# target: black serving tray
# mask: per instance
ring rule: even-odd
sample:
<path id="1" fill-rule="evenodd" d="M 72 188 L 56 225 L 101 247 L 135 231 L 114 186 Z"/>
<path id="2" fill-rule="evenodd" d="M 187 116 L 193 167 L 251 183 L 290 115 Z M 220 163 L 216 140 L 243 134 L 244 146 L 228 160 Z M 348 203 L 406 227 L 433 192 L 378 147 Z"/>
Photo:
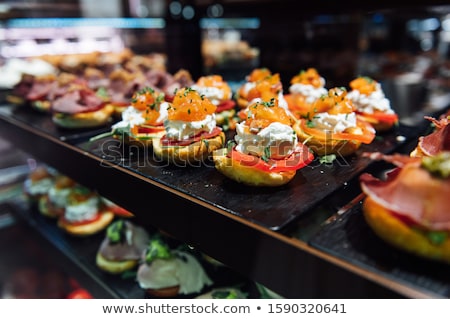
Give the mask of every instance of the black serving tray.
<path id="1" fill-rule="evenodd" d="M 36 207 L 27 203 L 20 198 L 16 198 L 15 200 L 7 204 L 2 204 L 11 212 L 24 224 L 25 224 L 43 240 L 44 238 L 48 241 L 44 244 L 50 244 L 54 245 L 53 250 L 58 251 L 56 258 L 63 255 L 73 263 L 72 268 L 77 266 L 78 272 L 82 271 L 93 281 L 102 286 L 104 290 L 108 291 L 110 295 L 102 295 L 103 298 L 141 299 L 146 298 L 151 298 L 138 284 L 135 278 L 135 273 L 136 269 L 128 272 L 124 275 L 114 275 L 101 271 L 96 265 L 96 255 L 102 241 L 105 236 L 105 231 L 92 235 L 84 237 L 79 237 L 68 234 L 57 226 L 56 220 L 51 218 L 46 217 L 39 213 Z M 179 295 L 174 298 L 193 298 L 214 288 L 227 287 L 239 287 L 251 297 L 258 298 L 255 283 L 246 278 L 227 267 L 210 263 L 204 257 L 200 252 L 187 246 L 180 242 L 170 237 L 166 237 L 165 240 L 172 248 L 181 247 L 186 247 L 199 261 L 213 282 L 213 285 L 205 287 L 201 292 L 187 295 Z M 148 229 L 150 236 L 159 233 L 157 229 Z"/>
<path id="2" fill-rule="evenodd" d="M 347 261 L 371 272 L 382 276 L 393 282 L 398 282 L 415 290 L 437 298 L 450 298 L 450 279 L 449 264 L 428 260 L 405 252 L 391 246 L 383 241 L 373 232 L 365 221 L 362 211 L 362 200 L 357 202 L 341 215 L 331 219 L 322 228 L 309 242 L 313 247 Z"/>
<path id="3" fill-rule="evenodd" d="M 114 293 L 103 285 L 89 276 L 75 263 L 64 253 L 57 249 L 53 244 L 48 241 L 31 225 L 37 226 L 40 224 L 35 223 L 33 224 L 30 216 L 20 216 L 18 208 L 11 204 L 3 202 L 0 206 L 0 217 L 9 217 L 11 221 L 9 225 L 0 227 L 0 291 L 13 276 L 19 276 L 19 274 L 34 274 L 42 276 L 48 276 L 57 282 L 48 282 L 42 281 L 38 291 L 24 288 L 22 292 L 27 294 L 19 294 L 14 298 L 66 298 L 60 294 L 55 295 L 58 290 L 61 294 L 65 289 L 67 295 L 70 291 L 69 287 L 62 288 L 64 284 L 67 286 L 72 278 L 84 288 L 87 289 L 94 298 L 110 298 L 115 297 Z M 28 280 L 34 280 L 32 275 Z M 29 295 L 31 291 L 34 295 Z M 39 296 L 34 294 L 39 292 Z"/>
<path id="4" fill-rule="evenodd" d="M 362 145 L 354 155 L 346 157 L 339 157 L 331 164 L 321 164 L 318 157 L 309 165 L 299 170 L 293 180 L 286 185 L 274 188 L 270 187 L 251 187 L 240 184 L 225 177 L 216 170 L 213 164 L 209 159 L 196 167 L 180 167 L 160 162 L 153 154 L 151 148 L 143 148 L 131 147 L 113 138 L 103 138 L 78 144 L 76 146 L 100 158 L 102 163 L 121 166 L 163 185 L 204 202 L 208 203 L 220 209 L 241 217 L 275 231 L 279 231 L 322 201 L 329 195 L 346 186 L 349 181 L 368 168 L 371 163 L 370 159 L 360 156 L 364 152 L 375 152 L 390 153 L 395 151 L 398 147 L 416 137 L 419 131 L 417 127 L 413 128 L 401 125 L 391 131 L 378 136 L 370 145 Z M 234 132 L 227 132 L 227 139 L 233 138 Z"/>
<path id="5" fill-rule="evenodd" d="M 158 185 L 170 188 L 206 204 L 240 217 L 274 231 L 280 231 L 296 219 L 324 200 L 330 195 L 346 186 L 348 182 L 367 169 L 373 163 L 369 159 L 361 156 L 363 152 L 374 152 L 391 153 L 406 143 L 416 138 L 429 126 L 429 122 L 425 120 L 413 127 L 400 124 L 388 132 L 378 135 L 370 145 L 363 144 L 353 156 L 339 157 L 331 164 L 321 164 L 318 157 L 308 166 L 299 170 L 293 180 L 286 185 L 279 187 L 249 187 L 230 180 L 216 171 L 212 162 L 207 160 L 199 165 L 187 167 L 179 167 L 160 162 L 153 154 L 151 148 L 140 149 L 134 146 L 128 146 L 110 137 L 100 138 L 90 142 L 91 138 L 110 131 L 110 127 L 85 130 L 67 130 L 56 127 L 48 114 L 39 113 L 29 107 L 5 105 L 0 108 L 0 115 L 8 117 L 19 123 L 56 138 L 98 158 L 101 164 L 116 165 L 150 179 Z M 234 131 L 227 131 L 227 139 L 233 138 Z"/>
<path id="6" fill-rule="evenodd" d="M 106 132 L 110 130 L 110 124 L 94 128 L 67 129 L 58 127 L 53 123 L 51 114 L 37 111 L 27 105 L 13 106 L 5 104 L 0 106 L 0 113 L 13 118 L 32 127 L 48 134 L 62 141 L 72 144 L 78 143 L 86 140 L 93 136 Z"/>

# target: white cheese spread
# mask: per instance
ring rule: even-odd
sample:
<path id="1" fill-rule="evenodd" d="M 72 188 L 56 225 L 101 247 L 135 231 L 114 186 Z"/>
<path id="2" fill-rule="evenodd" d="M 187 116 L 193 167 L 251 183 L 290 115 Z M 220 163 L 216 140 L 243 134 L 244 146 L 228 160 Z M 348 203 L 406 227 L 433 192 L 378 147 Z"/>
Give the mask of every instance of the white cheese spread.
<path id="1" fill-rule="evenodd" d="M 255 155 L 260 157 L 266 155 L 265 150 L 270 150 L 270 157 L 276 159 L 284 158 L 292 153 L 298 142 L 297 136 L 294 130 L 288 125 L 275 122 L 271 123 L 271 124 L 255 134 L 247 131 L 245 122 L 237 123 L 235 140 L 237 143 L 236 150 L 242 153 L 247 154 Z"/>
<path id="2" fill-rule="evenodd" d="M 215 87 L 200 86 L 195 84 L 190 87 L 195 90 L 201 95 L 203 95 L 210 101 L 215 105 L 218 105 L 223 101 L 231 99 L 231 91 L 226 96 L 224 91 L 219 88 Z"/>
<path id="3" fill-rule="evenodd" d="M 185 140 L 190 138 L 203 132 L 211 133 L 216 126 L 215 114 L 208 114 L 204 120 L 198 121 L 191 121 L 193 122 L 176 120 L 174 121 L 166 120 L 164 123 L 167 138 L 171 139 L 180 140 Z"/>
<path id="4" fill-rule="evenodd" d="M 375 91 L 368 95 L 362 94 L 357 90 L 353 90 L 348 93 L 347 96 L 348 99 L 352 100 L 357 109 L 363 113 L 372 114 L 376 111 L 393 114 L 394 112 L 391 107 L 389 99 L 386 98 L 383 92 L 379 83 L 377 83 Z"/>
<path id="5" fill-rule="evenodd" d="M 311 104 L 313 103 L 320 98 L 320 97 L 325 96 L 328 94 L 328 90 L 323 87 L 318 88 L 308 84 L 294 83 L 296 84 L 292 84 L 289 88 L 289 92 L 292 94 L 300 94 L 305 97 L 307 103 Z"/>
<path id="6" fill-rule="evenodd" d="M 94 218 L 98 212 L 99 208 L 99 197 L 93 196 L 84 201 L 83 202 L 69 205 L 67 205 L 65 210 L 64 217 L 70 222 L 78 222 L 86 220 L 89 220 Z"/>
<path id="7" fill-rule="evenodd" d="M 326 112 L 322 113 L 315 114 L 312 120 L 313 126 L 318 129 L 325 131 L 330 131 L 334 133 L 341 133 L 349 128 L 353 128 L 357 127 L 356 114 L 353 112 L 333 115 Z"/>

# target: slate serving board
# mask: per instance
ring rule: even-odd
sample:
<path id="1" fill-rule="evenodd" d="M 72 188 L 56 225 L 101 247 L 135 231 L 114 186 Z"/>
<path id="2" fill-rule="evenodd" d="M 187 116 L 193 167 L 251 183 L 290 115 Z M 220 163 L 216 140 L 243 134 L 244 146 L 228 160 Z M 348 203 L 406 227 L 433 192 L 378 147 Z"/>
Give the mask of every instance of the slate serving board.
<path id="1" fill-rule="evenodd" d="M 390 132 L 379 136 L 369 145 L 363 145 L 354 155 L 343 158 L 339 157 L 331 164 L 321 164 L 318 157 L 309 165 L 299 170 L 293 180 L 284 186 L 274 188 L 270 187 L 249 187 L 230 180 L 221 174 L 215 169 L 212 161 L 208 160 L 195 167 L 179 167 L 160 162 L 153 154 L 151 148 L 140 149 L 136 147 L 130 147 L 112 138 L 103 138 L 94 141 L 77 144 L 80 148 L 114 165 L 119 165 L 141 175 L 226 211 L 273 230 L 278 231 L 322 201 L 329 195 L 338 190 L 345 189 L 348 182 L 365 170 L 371 164 L 370 160 L 361 156 L 363 152 L 377 151 L 389 154 L 402 144 L 416 136 L 418 130 L 407 127 L 400 126 Z M 227 132 L 227 139 L 233 138 L 234 132 Z"/>
<path id="2" fill-rule="evenodd" d="M 388 278 L 429 294 L 434 297 L 450 298 L 450 278 L 449 265 L 414 256 L 391 246 L 383 241 L 373 232 L 365 221 L 362 211 L 362 205 L 360 201 L 332 222 L 324 226 L 316 235 L 312 237 L 309 243 L 313 246 L 321 250 Z"/>

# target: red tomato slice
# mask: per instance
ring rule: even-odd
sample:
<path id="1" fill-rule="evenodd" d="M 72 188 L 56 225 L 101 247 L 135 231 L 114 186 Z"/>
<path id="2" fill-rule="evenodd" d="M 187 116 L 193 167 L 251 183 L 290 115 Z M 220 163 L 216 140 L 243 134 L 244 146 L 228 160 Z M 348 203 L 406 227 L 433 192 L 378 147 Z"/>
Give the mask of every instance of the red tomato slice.
<path id="1" fill-rule="evenodd" d="M 157 133 L 162 131 L 165 129 L 163 125 L 159 125 L 155 126 L 139 126 L 138 129 L 138 133 L 141 134 L 148 134 Z"/>
<path id="2" fill-rule="evenodd" d="M 235 107 L 236 103 L 234 100 L 228 100 L 220 103 L 217 107 L 215 113 L 219 113 L 224 111 L 227 110 L 233 109 Z"/>
<path id="3" fill-rule="evenodd" d="M 391 124 L 398 122 L 398 115 L 394 113 L 374 112 L 373 114 L 367 113 L 357 112 L 359 116 L 360 115 L 366 120 L 370 123 L 377 123 L 381 122 Z"/>
<path id="4" fill-rule="evenodd" d="M 279 172 L 297 170 L 307 165 L 314 160 L 314 156 L 304 144 L 298 143 L 293 153 L 289 156 L 284 159 L 279 160 L 269 159 L 267 162 L 256 156 L 243 153 L 236 151 L 234 147 L 231 153 L 227 155 L 233 159 L 239 161 L 241 165 L 249 166 L 268 172 Z"/>
<path id="5" fill-rule="evenodd" d="M 243 121 L 247 119 L 247 111 L 246 109 L 243 109 L 239 110 L 237 114 L 239 118 L 239 119 L 243 120 Z"/>
<path id="6" fill-rule="evenodd" d="M 93 299 L 92 295 L 86 290 L 82 288 L 78 288 L 69 293 L 69 294 L 67 297 L 67 299 Z"/>
<path id="7" fill-rule="evenodd" d="M 92 219 L 75 222 L 69 221 L 63 216 L 60 217 L 62 223 L 75 226 L 79 226 L 88 224 L 96 221 L 100 219 L 101 218 L 101 214 L 99 213 L 97 213 Z"/>
<path id="8" fill-rule="evenodd" d="M 209 139 L 214 137 L 220 134 L 222 130 L 220 127 L 215 127 L 210 133 L 206 132 L 203 132 L 196 135 L 186 140 L 176 140 L 167 138 L 165 134 L 161 139 L 161 144 L 164 146 L 184 146 L 189 145 L 195 142 L 199 141 L 203 139 Z"/>
<path id="9" fill-rule="evenodd" d="M 357 120 L 357 126 L 362 130 L 363 134 L 355 134 L 343 132 L 344 133 L 332 133 L 330 137 L 334 140 L 352 140 L 359 141 L 366 144 L 370 144 L 375 137 L 375 131 L 371 124 L 367 122 L 361 120 Z M 313 128 L 307 127 L 305 119 L 300 119 L 300 125 L 302 130 L 308 134 L 313 136 L 317 138 L 325 140 L 330 138 L 327 133 L 321 130 Z"/>
<path id="10" fill-rule="evenodd" d="M 134 215 L 134 214 L 122 207 L 117 205 L 110 205 L 112 206 L 107 206 L 108 208 L 108 210 L 112 211 L 115 215 L 123 217 L 133 217 Z"/>

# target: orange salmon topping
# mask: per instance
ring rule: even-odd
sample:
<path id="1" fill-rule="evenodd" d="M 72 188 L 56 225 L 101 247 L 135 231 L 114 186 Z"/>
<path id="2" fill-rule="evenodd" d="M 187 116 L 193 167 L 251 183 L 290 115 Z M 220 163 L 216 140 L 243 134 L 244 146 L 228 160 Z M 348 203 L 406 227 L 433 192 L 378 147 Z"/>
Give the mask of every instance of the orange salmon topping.
<path id="1" fill-rule="evenodd" d="M 177 91 L 171 106 L 168 110 L 168 120 L 193 121 L 199 121 L 205 119 L 207 115 L 213 114 L 216 110 L 216 106 L 203 96 L 200 95 L 197 91 L 190 88 L 185 88 Z"/>
<path id="2" fill-rule="evenodd" d="M 273 98 L 277 98 L 279 93 L 282 89 L 282 84 L 278 73 L 257 82 L 255 86 L 249 90 L 247 97 L 247 101 L 250 101 L 256 98 L 260 98 L 264 101 L 268 102 Z"/>
<path id="3" fill-rule="evenodd" d="M 333 115 L 354 112 L 355 108 L 351 100 L 347 99 L 347 91 L 344 89 L 336 87 L 328 90 L 328 95 L 320 98 L 313 104 L 311 109 L 309 113 L 309 117 L 312 117 L 314 114 L 326 112 Z"/>
<path id="4" fill-rule="evenodd" d="M 369 95 L 377 89 L 377 81 L 374 80 L 368 77 L 357 77 L 357 78 L 351 81 L 350 84 L 351 89 L 356 90 L 357 90 L 362 94 Z"/>
<path id="5" fill-rule="evenodd" d="M 311 86 L 318 88 L 323 86 L 323 84 L 321 80 L 321 77 L 318 72 L 315 68 L 309 68 L 305 71 L 303 70 L 298 74 L 291 79 L 291 84 L 296 84 L 296 83 L 313 85 Z"/>
<path id="6" fill-rule="evenodd" d="M 250 82 L 256 82 L 264 79 L 271 76 L 272 74 L 270 70 L 266 68 L 257 68 L 259 69 L 254 69 L 247 77 L 247 81 Z"/>
<path id="7" fill-rule="evenodd" d="M 135 93 L 134 94 L 131 100 L 131 105 L 138 110 L 142 111 L 144 117 L 146 121 L 146 124 L 154 125 L 158 124 L 157 121 L 160 115 L 159 111 L 160 109 L 160 105 L 164 99 L 164 94 L 155 92 L 152 88 L 147 87 L 140 90 Z"/>
<path id="8" fill-rule="evenodd" d="M 248 107 L 246 111 L 247 117 L 245 121 L 248 126 L 252 129 L 262 129 L 274 122 L 278 122 L 286 125 L 293 126 L 293 118 L 287 114 L 284 108 L 278 106 L 278 99 L 273 99 L 269 102 L 257 102 L 252 104 Z"/>
<path id="9" fill-rule="evenodd" d="M 208 76 L 204 76 L 199 78 L 196 84 L 199 86 L 206 87 L 214 87 L 219 89 L 223 91 L 223 96 L 227 97 L 231 96 L 231 89 L 229 85 L 223 80 L 222 76 L 218 75 L 210 75 Z"/>

